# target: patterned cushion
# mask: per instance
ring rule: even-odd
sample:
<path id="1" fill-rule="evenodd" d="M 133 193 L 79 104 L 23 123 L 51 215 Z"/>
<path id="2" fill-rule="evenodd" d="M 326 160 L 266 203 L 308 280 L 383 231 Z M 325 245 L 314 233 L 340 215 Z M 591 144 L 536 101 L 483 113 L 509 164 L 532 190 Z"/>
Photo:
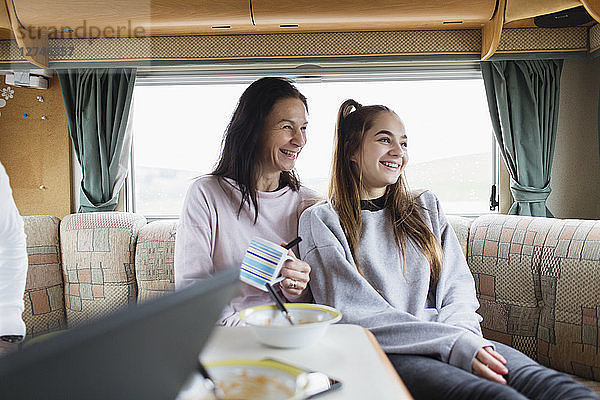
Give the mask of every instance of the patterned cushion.
<path id="1" fill-rule="evenodd" d="M 24 299 L 25 310 L 23 314 L 23 318 L 27 328 L 26 340 L 51 331 L 66 328 L 66 321 L 64 309 L 63 287 L 63 280 L 60 262 L 58 233 L 59 219 L 51 216 L 39 215 L 23 217 L 25 232 L 27 236 L 27 248 L 29 263 Z"/>
<path id="2" fill-rule="evenodd" d="M 477 295 L 481 304 L 479 312 L 483 317 L 482 328 L 485 337 L 510 345 L 534 359 L 538 359 L 537 337 L 541 297 L 538 281 L 534 276 L 534 271 L 539 270 L 540 256 L 545 239 L 553 224 L 553 219 L 500 215 L 488 215 L 477 218 L 471 226 L 467 259 L 475 280 Z"/>
<path id="3" fill-rule="evenodd" d="M 482 328 L 486 337 L 511 345 L 544 365 L 587 379 L 600 380 L 600 342 L 598 332 L 600 316 L 600 221 L 572 220 L 509 216 L 485 216 L 477 219 L 471 227 L 468 254 L 468 262 L 476 281 L 477 294 L 481 304 L 480 313 L 483 317 Z"/>
<path id="4" fill-rule="evenodd" d="M 65 305 L 68 327 L 80 324 L 86 321 L 111 312 L 128 304 L 136 301 L 136 287 L 134 267 L 135 247 L 139 230 L 147 223 L 144 217 L 132 213 L 110 212 L 71 214 L 64 218 L 60 226 L 60 233 L 65 289 Z"/>
<path id="5" fill-rule="evenodd" d="M 469 232 L 470 227 L 473 221 L 473 219 L 463 217 L 454 215 L 447 215 L 448 222 L 453 228 L 456 234 L 466 258 L 467 254 L 467 244 Z"/>
<path id="6" fill-rule="evenodd" d="M 540 362 L 551 367 L 588 379 L 600 380 L 600 344 L 598 332 L 600 312 L 600 221 L 584 220 L 554 220 L 542 252 L 540 269 L 535 275 L 540 280 L 542 307 L 538 332 L 538 354 Z"/>
<path id="7" fill-rule="evenodd" d="M 138 237 L 135 260 L 136 270 L 136 278 L 138 286 L 138 301 L 145 301 L 175 290 L 174 278 L 174 253 L 175 237 L 178 221 L 174 221 L 156 221 L 144 226 L 140 231 Z"/>

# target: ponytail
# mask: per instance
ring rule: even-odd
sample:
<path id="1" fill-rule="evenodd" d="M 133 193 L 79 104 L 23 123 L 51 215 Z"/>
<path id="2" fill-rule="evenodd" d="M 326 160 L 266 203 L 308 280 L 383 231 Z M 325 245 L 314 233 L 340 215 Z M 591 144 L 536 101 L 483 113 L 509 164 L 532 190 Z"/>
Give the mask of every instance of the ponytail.
<path id="1" fill-rule="evenodd" d="M 359 232 L 363 226 L 360 213 L 360 188 L 357 184 L 360 180 L 360 172 L 358 166 L 351 159 L 358 149 L 360 141 L 354 141 L 355 146 L 346 137 L 345 133 L 349 131 L 347 128 L 349 115 L 363 106 L 354 100 L 350 99 L 343 102 L 339 109 L 336 122 L 334 151 L 329 189 L 329 198 L 332 205 L 338 214 L 342 228 L 348 241 L 351 253 L 359 273 L 363 275 L 358 262 L 358 252 Z"/>

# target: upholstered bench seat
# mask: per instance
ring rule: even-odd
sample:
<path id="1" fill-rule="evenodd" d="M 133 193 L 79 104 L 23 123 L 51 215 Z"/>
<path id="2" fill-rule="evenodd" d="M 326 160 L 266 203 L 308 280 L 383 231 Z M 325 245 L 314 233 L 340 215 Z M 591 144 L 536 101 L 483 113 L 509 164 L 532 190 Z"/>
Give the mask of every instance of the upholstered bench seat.
<path id="1" fill-rule="evenodd" d="M 573 375 L 600 394 L 600 339 L 598 333 L 600 317 L 600 221 L 572 220 L 495 215 L 486 215 L 475 219 L 452 216 L 447 217 L 458 237 L 475 280 L 477 295 L 481 304 L 479 312 L 483 317 L 482 328 L 485 336 L 516 348 L 545 365 Z M 144 217 L 136 214 L 112 212 L 68 215 L 62 220 L 49 216 L 24 217 L 29 257 L 29 267 L 25 299 L 24 319 L 27 326 L 27 340 L 45 333 L 68 328 L 134 303 L 151 299 L 174 290 L 174 245 L 178 223 L 174 220 L 147 223 Z"/>

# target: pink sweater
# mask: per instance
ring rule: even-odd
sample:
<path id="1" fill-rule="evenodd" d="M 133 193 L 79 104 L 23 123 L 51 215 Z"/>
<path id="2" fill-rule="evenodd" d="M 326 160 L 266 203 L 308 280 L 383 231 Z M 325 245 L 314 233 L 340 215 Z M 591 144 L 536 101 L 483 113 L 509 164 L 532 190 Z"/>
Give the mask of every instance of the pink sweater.
<path id="1" fill-rule="evenodd" d="M 297 236 L 299 218 L 302 212 L 320 197 L 318 193 L 304 187 L 295 192 L 288 187 L 272 192 L 256 192 L 259 209 L 258 221 L 254 225 L 254 208 L 245 204 L 238 218 L 237 213 L 241 198 L 241 193 L 234 181 L 226 178 L 220 181 L 214 176 L 206 175 L 197 179 L 189 188 L 184 204 L 176 237 L 174 266 L 176 288 L 181 288 L 210 276 L 217 271 L 227 268 L 239 268 L 248 245 L 253 237 L 260 237 L 276 243 L 289 242 Z M 223 312 L 219 324 L 231 326 L 239 323 L 237 313 L 244 308 L 262 304 L 272 304 L 269 294 L 242 282 L 240 290 Z M 306 291 L 299 296 L 294 297 L 283 292 L 290 301 L 309 301 L 309 293 Z M 298 255 L 297 246 L 292 250 Z"/>

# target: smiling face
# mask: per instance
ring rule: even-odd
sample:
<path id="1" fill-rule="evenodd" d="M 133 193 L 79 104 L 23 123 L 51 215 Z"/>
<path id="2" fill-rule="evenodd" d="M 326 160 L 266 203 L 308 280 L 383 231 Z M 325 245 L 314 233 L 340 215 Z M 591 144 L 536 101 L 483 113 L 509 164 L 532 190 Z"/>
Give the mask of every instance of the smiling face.
<path id="1" fill-rule="evenodd" d="M 362 177 L 361 199 L 373 199 L 383 196 L 387 186 L 397 182 L 408 161 L 407 144 L 407 138 L 403 123 L 394 113 L 383 111 L 376 115 L 370 128 L 364 132 L 362 145 L 357 155 L 351 158 L 359 165 Z"/>
<path id="2" fill-rule="evenodd" d="M 275 102 L 265 120 L 262 135 L 262 146 L 260 159 L 261 167 L 261 178 L 267 178 L 270 176 L 279 178 L 279 173 L 283 171 L 289 171 L 293 169 L 297 158 L 300 152 L 306 143 L 307 112 L 302 100 L 295 98 L 284 98 Z"/>

